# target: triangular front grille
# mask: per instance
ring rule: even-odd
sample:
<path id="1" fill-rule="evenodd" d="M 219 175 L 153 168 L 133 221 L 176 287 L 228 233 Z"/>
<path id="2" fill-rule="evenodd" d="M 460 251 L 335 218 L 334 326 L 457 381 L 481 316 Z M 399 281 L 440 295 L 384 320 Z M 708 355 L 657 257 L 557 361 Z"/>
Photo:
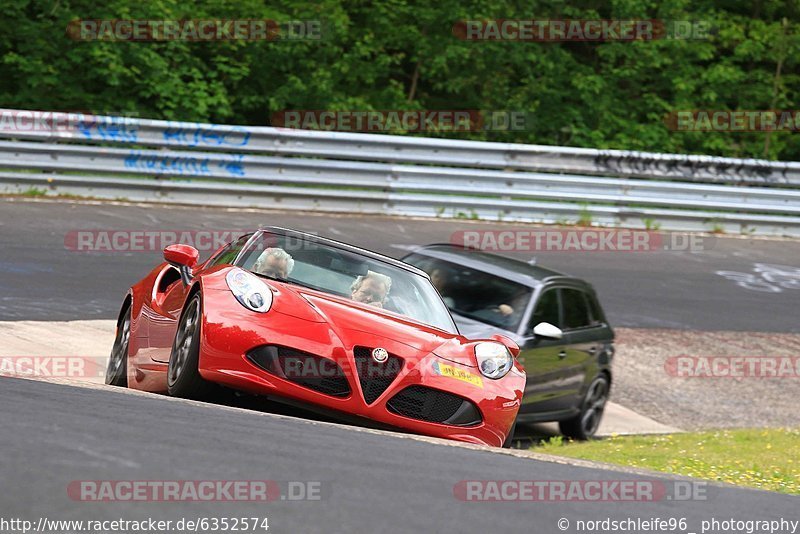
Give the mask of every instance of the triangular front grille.
<path id="1" fill-rule="evenodd" d="M 364 398 L 367 404 L 371 404 L 377 400 L 386 390 L 396 378 L 402 369 L 403 365 L 403 359 L 397 356 L 390 354 L 385 362 L 377 362 L 372 357 L 372 349 L 365 347 L 354 347 L 354 354 L 357 371 Z"/>

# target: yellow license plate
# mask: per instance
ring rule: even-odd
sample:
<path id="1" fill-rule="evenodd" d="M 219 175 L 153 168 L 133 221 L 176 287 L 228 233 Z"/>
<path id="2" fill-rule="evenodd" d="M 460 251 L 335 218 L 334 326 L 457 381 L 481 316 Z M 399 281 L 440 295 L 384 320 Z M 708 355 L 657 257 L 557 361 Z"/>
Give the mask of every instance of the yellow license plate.
<path id="1" fill-rule="evenodd" d="M 483 388 L 483 383 L 482 379 L 479 375 L 457 368 L 453 366 L 438 362 L 434 362 L 434 368 L 439 375 L 452 378 L 466 382 L 474 385 Z"/>

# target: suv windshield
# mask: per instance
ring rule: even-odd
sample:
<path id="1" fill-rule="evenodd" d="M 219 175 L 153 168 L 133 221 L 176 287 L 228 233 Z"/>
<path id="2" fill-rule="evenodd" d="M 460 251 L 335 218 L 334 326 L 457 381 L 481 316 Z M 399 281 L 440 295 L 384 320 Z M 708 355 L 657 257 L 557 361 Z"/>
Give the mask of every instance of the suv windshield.
<path id="1" fill-rule="evenodd" d="M 411 255 L 404 260 L 427 272 L 450 310 L 462 316 L 470 318 L 513 332 L 517 331 L 532 294 L 531 288 L 504 278 L 443 260 L 417 255 Z"/>
<path id="2" fill-rule="evenodd" d="M 379 260 L 330 244 L 307 239 L 296 235 L 286 235 L 272 231 L 259 233 L 243 252 L 236 264 L 240 267 L 256 274 L 350 299 L 361 304 L 379 307 L 451 333 L 457 334 L 457 330 L 447 308 L 429 280 L 424 276 Z"/>

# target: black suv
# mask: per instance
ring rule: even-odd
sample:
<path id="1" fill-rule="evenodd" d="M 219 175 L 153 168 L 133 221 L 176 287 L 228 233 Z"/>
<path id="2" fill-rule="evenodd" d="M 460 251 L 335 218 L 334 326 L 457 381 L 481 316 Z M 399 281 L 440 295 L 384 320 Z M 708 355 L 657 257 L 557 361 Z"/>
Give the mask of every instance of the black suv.
<path id="1" fill-rule="evenodd" d="M 501 333 L 515 340 L 521 348 L 519 360 L 526 369 L 527 379 L 523 401 L 518 418 L 519 422 L 558 421 L 563 434 L 574 439 L 590 439 L 597 431 L 610 390 L 614 334 L 606 319 L 592 286 L 583 280 L 532 264 L 454 245 L 445 244 L 422 247 L 402 259 L 427 272 L 450 310 L 462 334 L 472 338 Z"/>

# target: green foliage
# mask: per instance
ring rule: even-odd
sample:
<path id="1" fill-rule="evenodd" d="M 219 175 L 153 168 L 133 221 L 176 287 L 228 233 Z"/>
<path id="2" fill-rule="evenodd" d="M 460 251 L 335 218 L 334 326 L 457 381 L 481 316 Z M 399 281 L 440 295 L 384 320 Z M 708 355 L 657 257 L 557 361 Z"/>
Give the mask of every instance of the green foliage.
<path id="1" fill-rule="evenodd" d="M 643 220 L 646 230 L 651 231 L 657 231 L 660 229 L 661 225 L 660 223 L 651 218 L 644 218 Z"/>
<path id="2" fill-rule="evenodd" d="M 32 187 L 20 193 L 24 196 L 31 197 L 41 197 L 46 196 L 47 192 L 46 190 Z"/>
<path id="3" fill-rule="evenodd" d="M 800 494 L 800 438 L 800 429 L 794 428 L 736 429 L 662 435 L 622 436 L 613 435 L 609 438 L 586 442 L 567 442 L 554 438 L 534 448 L 538 452 L 647 469 L 790 494 Z"/>
<path id="4" fill-rule="evenodd" d="M 581 208 L 580 208 L 578 220 L 576 224 L 579 226 L 588 227 L 592 226 L 592 215 L 587 205 L 583 204 Z"/>
<path id="5" fill-rule="evenodd" d="M 795 1 L 687 0 L 534 1 L 482 0 L 426 2 L 399 0 L 372 3 L 337 0 L 290 1 L 159 0 L 137 3 L 113 0 L 100 4 L 86 0 L 0 0 L 0 106 L 27 109 L 87 110 L 158 118 L 265 125 L 272 113 L 288 110 L 506 110 L 526 113 L 530 120 L 527 130 L 434 134 L 441 136 L 514 142 L 800 160 L 800 136 L 784 133 L 671 132 L 663 120 L 668 113 L 680 110 L 735 110 L 800 109 L 800 59 L 799 5 Z M 66 35 L 67 24 L 77 18 L 122 19 L 266 18 L 276 20 L 324 20 L 322 41 L 224 42 L 75 42 Z M 590 43 L 559 43 L 464 41 L 453 36 L 453 23 L 467 18 L 708 20 L 713 29 L 709 39 Z"/>
<path id="6" fill-rule="evenodd" d="M 715 221 L 711 221 L 712 226 L 711 231 L 711 233 L 718 234 L 724 234 L 725 232 L 724 226 L 721 222 Z"/>

